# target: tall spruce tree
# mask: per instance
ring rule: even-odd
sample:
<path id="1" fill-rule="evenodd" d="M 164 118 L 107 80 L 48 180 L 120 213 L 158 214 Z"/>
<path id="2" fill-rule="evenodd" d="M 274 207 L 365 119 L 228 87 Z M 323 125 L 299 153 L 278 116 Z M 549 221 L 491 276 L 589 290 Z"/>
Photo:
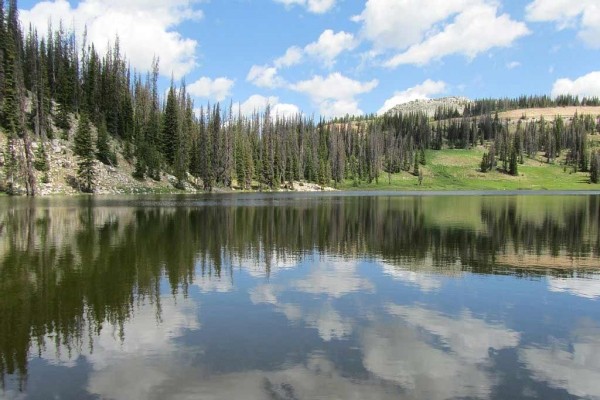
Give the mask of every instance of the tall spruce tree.
<path id="1" fill-rule="evenodd" d="M 116 154 L 112 150 L 109 141 L 109 134 L 105 124 L 103 120 L 98 127 L 98 131 L 96 145 L 96 153 L 98 160 L 104 164 L 108 165 L 117 166 L 117 161 Z"/>
<path id="2" fill-rule="evenodd" d="M 590 179 L 591 183 L 597 184 L 600 183 L 600 151 L 596 151 L 591 154 Z"/>
<path id="3" fill-rule="evenodd" d="M 83 113 L 80 118 L 79 125 L 74 138 L 74 152 L 78 159 L 78 174 L 81 190 L 86 193 L 91 193 L 94 191 L 95 181 L 95 158 L 96 160 L 93 138 L 92 139 L 91 125 L 87 114 Z"/>
<path id="4" fill-rule="evenodd" d="M 179 115 L 177 100 L 174 83 L 172 82 L 167 97 L 166 107 L 164 113 L 162 133 L 162 150 L 166 163 L 172 167 L 175 160 L 175 155 L 179 146 L 178 140 L 179 130 Z"/>

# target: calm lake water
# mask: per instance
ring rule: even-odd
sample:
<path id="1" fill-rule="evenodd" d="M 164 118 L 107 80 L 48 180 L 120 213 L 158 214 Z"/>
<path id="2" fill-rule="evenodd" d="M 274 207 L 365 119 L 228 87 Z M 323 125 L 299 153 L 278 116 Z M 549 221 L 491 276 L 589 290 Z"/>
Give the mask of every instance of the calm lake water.
<path id="1" fill-rule="evenodd" d="M 0 399 L 438 399 L 461 398 L 494 399 L 537 398 L 541 399 L 600 398 L 600 196 L 427 196 L 284 194 L 277 195 L 157 196 L 112 199 L 108 198 L 0 199 Z"/>

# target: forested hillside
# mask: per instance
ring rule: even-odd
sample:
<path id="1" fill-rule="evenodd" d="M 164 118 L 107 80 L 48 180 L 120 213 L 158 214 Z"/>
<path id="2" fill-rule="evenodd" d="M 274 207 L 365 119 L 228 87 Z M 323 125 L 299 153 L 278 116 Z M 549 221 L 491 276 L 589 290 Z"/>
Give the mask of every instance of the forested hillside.
<path id="1" fill-rule="evenodd" d="M 118 37 L 105 54 L 100 54 L 85 36 L 77 37 L 60 25 L 42 33 L 19 25 L 17 1 L 0 2 L 0 120 L 4 139 L 1 160 L 0 188 L 3 192 L 36 195 L 40 185 L 52 183 L 48 154 L 51 143 L 61 143 L 72 151 L 77 161 L 77 176 L 73 186 L 82 191 L 94 192 L 99 168 L 102 164 L 123 169 L 140 182 L 160 181 L 169 173 L 176 189 L 191 185 L 201 190 L 225 188 L 278 190 L 305 181 L 333 187 L 350 181 L 355 186 L 377 182 L 382 175 L 410 173 L 422 180 L 420 166 L 427 165 L 428 150 L 486 148 L 480 167 L 482 172 L 493 170 L 515 175 L 526 158 L 544 158 L 548 164 L 562 163 L 565 169 L 589 173 L 591 182 L 598 182 L 599 154 L 591 137 L 598 134 L 598 117 L 579 115 L 569 120 L 523 120 L 516 124 L 501 120 L 498 111 L 524 107 L 572 105 L 598 105 L 598 99 L 532 97 L 498 100 L 479 100 L 468 106 L 462 116 L 454 110 L 439 110 L 433 119 L 423 113 L 393 114 L 325 120 L 302 115 L 286 117 L 272 113 L 269 107 L 252 115 L 241 115 L 232 104 L 195 105 L 183 82 L 172 83 L 164 99 L 158 85 L 159 59 L 154 60 L 148 71 L 134 71 L 121 53 Z"/>

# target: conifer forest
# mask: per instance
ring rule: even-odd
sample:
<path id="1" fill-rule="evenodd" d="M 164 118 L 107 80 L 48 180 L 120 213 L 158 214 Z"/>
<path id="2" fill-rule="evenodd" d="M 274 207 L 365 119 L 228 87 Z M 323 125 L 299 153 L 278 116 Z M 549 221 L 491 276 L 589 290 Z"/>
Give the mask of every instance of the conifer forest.
<path id="1" fill-rule="evenodd" d="M 593 116 L 579 115 L 569 120 L 524 120 L 512 125 L 498 117 L 498 112 L 521 108 L 600 104 L 597 98 L 526 96 L 516 99 L 487 99 L 474 101 L 461 113 L 452 109 L 439 109 L 433 119 L 422 113 L 394 113 L 327 119 L 301 114 L 293 116 L 276 115 L 269 109 L 243 116 L 234 103 L 195 104 L 186 90 L 186 82 L 172 82 L 165 96 L 159 85 L 159 58 L 148 66 L 148 71 L 133 71 L 122 52 L 117 38 L 103 55 L 85 37 L 78 37 L 61 24 L 43 33 L 20 25 L 16 0 L 0 3 L 0 122 L 7 143 L 3 149 L 1 190 L 12 194 L 19 185 L 29 195 L 36 196 L 38 183 L 48 181 L 47 141 L 57 138 L 70 141 L 77 156 L 79 188 L 85 192 L 94 192 L 95 164 L 117 165 L 117 152 L 133 167 L 133 176 L 139 180 L 159 180 L 164 172 L 174 176 L 179 187 L 191 179 L 203 190 L 210 191 L 217 187 L 270 190 L 292 186 L 299 180 L 334 187 L 345 181 L 372 183 L 387 175 L 407 171 L 419 176 L 419 166 L 427 163 L 426 150 L 486 148 L 480 171 L 500 170 L 517 176 L 519 164 L 542 153 L 548 164 L 560 158 L 565 168 L 589 173 L 591 182 L 598 183 L 600 154 L 589 147 L 589 136 L 598 134 L 598 122 Z"/>

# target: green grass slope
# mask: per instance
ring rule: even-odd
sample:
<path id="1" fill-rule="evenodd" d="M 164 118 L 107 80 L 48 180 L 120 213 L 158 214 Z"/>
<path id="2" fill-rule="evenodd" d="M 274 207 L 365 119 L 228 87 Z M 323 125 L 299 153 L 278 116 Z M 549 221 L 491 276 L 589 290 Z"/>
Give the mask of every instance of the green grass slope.
<path id="1" fill-rule="evenodd" d="M 565 171 L 560 158 L 555 164 L 548 164 L 541 155 L 534 160 L 526 158 L 524 164 L 519 164 L 518 169 L 519 176 L 514 176 L 498 171 L 493 171 L 485 173 L 480 172 L 480 163 L 485 150 L 482 147 L 470 150 L 457 150 L 451 149 L 436 151 L 430 151 L 426 153 L 427 165 L 421 167 L 424 178 L 421 186 L 418 182 L 418 178 L 411 173 L 405 172 L 394 174 L 390 177 L 383 171 L 378 182 L 367 183 L 361 182 L 357 185 L 350 180 L 338 185 L 338 189 L 349 190 L 420 190 L 424 191 L 437 190 L 600 190 L 600 185 L 590 184 L 589 173 L 572 173 L 570 167 Z"/>

